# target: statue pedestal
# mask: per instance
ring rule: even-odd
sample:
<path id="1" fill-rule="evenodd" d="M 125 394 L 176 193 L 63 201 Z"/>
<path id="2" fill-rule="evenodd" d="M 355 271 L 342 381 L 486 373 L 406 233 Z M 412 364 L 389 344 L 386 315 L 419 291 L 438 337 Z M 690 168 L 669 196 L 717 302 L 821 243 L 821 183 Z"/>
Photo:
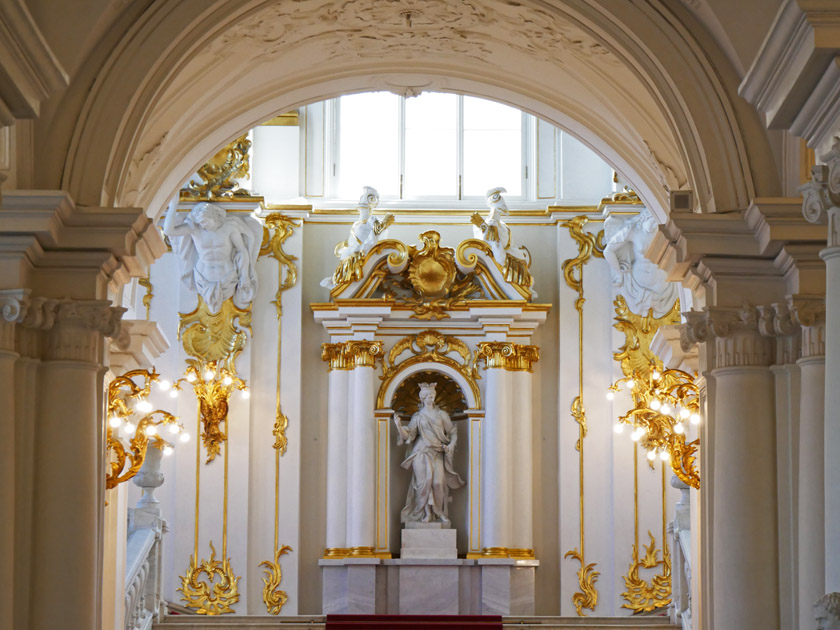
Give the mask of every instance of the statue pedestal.
<path id="1" fill-rule="evenodd" d="M 456 531 L 441 523 L 407 523 L 401 534 L 401 559 L 457 559 Z"/>

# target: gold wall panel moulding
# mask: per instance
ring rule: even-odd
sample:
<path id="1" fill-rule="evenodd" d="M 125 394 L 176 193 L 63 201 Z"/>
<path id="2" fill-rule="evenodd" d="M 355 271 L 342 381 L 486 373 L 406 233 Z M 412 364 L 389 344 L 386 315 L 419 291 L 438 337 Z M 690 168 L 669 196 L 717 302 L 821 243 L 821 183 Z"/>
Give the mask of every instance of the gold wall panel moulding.
<path id="1" fill-rule="evenodd" d="M 234 573 L 230 563 L 230 559 L 225 557 L 222 561 L 216 560 L 215 555 L 216 551 L 211 540 L 210 544 L 211 555 L 208 560 L 203 560 L 197 563 L 195 555 L 191 556 L 189 567 L 185 576 L 181 576 L 181 585 L 177 590 L 183 593 L 182 601 L 186 602 L 187 607 L 195 610 L 197 614 L 211 616 L 234 612 L 232 606 L 239 601 L 238 581 L 240 578 Z M 201 574 L 206 575 L 206 581 L 201 581 Z"/>
<path id="2" fill-rule="evenodd" d="M 584 355 L 584 319 L 583 308 L 585 301 L 584 295 L 583 274 L 584 266 L 594 257 L 603 258 L 604 244 L 604 230 L 594 234 L 583 231 L 589 220 L 586 216 L 580 215 L 559 224 L 566 228 L 578 247 L 578 254 L 573 258 L 565 260 L 561 266 L 566 284 L 579 295 L 574 303 L 578 316 L 578 344 L 579 350 L 578 373 L 578 393 L 571 403 L 570 412 L 573 420 L 578 426 L 578 437 L 575 447 L 579 454 L 579 546 L 565 554 L 563 558 L 571 558 L 578 561 L 580 566 L 577 572 L 579 591 L 573 594 L 572 601 L 579 616 L 585 616 L 584 609 L 594 611 L 598 601 L 598 593 L 595 584 L 600 573 L 595 570 L 596 563 L 585 563 L 585 525 L 584 494 L 585 490 L 584 441 L 588 431 L 584 400 L 583 377 Z"/>
<path id="3" fill-rule="evenodd" d="M 288 600 L 287 593 L 279 589 L 282 578 L 282 571 L 280 563 L 280 557 L 292 551 L 291 547 L 286 544 L 276 549 L 273 562 L 268 560 L 260 562 L 259 566 L 264 567 L 265 575 L 262 579 L 264 584 L 262 594 L 264 603 L 269 614 L 275 615 L 279 615 L 283 607 Z"/>
<path id="4" fill-rule="evenodd" d="M 299 126 L 299 113 L 296 109 L 273 117 L 260 124 L 260 126 Z"/>
<path id="5" fill-rule="evenodd" d="M 150 318 L 150 309 L 153 297 L 154 297 L 153 286 L 148 275 L 138 279 L 138 285 L 145 288 L 146 292 L 142 299 L 142 303 L 145 308 L 145 318 L 148 322 Z"/>
<path id="6" fill-rule="evenodd" d="M 219 150 L 213 157 L 198 170 L 198 174 L 201 179 L 201 183 L 192 181 L 180 191 L 180 201 L 217 201 L 226 200 L 263 201 L 263 197 L 255 195 L 250 191 L 240 188 L 237 180 L 250 178 L 250 166 L 249 151 L 252 143 L 245 134 Z"/>
<path id="7" fill-rule="evenodd" d="M 376 402 L 377 408 L 383 408 L 388 404 L 385 400 L 386 391 L 396 376 L 404 370 L 415 365 L 425 363 L 437 363 L 446 365 L 462 375 L 470 387 L 477 406 L 480 407 L 480 390 L 476 381 L 480 379 L 476 364 L 476 358 L 465 343 L 456 337 L 445 335 L 433 330 L 426 330 L 414 335 L 403 338 L 396 342 L 383 360 L 383 373 L 380 377 L 383 382 L 380 387 Z M 412 356 L 399 361 L 400 356 L 407 352 Z"/>
<path id="8" fill-rule="evenodd" d="M 533 372 L 533 364 L 539 361 L 539 346 L 526 345 L 509 342 L 482 342 L 478 344 L 477 358 L 484 361 L 486 369 L 501 368 L 510 371 L 524 371 Z"/>

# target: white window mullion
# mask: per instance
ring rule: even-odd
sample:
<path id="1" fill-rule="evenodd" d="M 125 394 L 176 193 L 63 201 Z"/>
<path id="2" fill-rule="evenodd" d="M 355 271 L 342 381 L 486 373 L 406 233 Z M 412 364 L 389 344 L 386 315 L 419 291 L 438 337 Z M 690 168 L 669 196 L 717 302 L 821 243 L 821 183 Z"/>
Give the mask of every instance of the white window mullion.
<path id="1" fill-rule="evenodd" d="M 463 200 L 463 184 L 464 162 L 464 99 L 463 95 L 458 95 L 457 120 L 457 135 L 456 180 L 457 200 Z"/>
<path id="2" fill-rule="evenodd" d="M 327 180 L 329 183 L 329 193 L 330 197 L 335 197 L 337 193 L 341 166 L 339 162 L 340 150 L 340 136 L 339 129 L 341 100 L 337 98 L 327 101 L 328 129 L 328 138 L 326 154 Z"/>
<path id="3" fill-rule="evenodd" d="M 399 198 L 401 201 L 404 197 L 405 169 L 406 165 L 405 152 L 406 143 L 405 134 L 405 97 L 400 97 L 399 101 L 398 130 L 398 134 L 399 158 L 400 162 L 399 167 Z"/>

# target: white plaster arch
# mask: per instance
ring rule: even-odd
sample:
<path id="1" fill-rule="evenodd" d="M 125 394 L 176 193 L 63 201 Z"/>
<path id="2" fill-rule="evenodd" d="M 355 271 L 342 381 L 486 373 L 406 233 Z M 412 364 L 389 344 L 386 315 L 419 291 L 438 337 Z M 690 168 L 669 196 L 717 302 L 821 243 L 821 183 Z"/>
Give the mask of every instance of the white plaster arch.
<path id="1" fill-rule="evenodd" d="M 477 399 L 470 383 L 459 371 L 446 363 L 427 361 L 410 365 L 400 371 L 387 383 L 384 393 L 376 398 L 383 401 L 386 408 L 390 408 L 395 393 L 400 385 L 406 380 L 415 374 L 426 371 L 440 372 L 453 380 L 460 388 L 465 398 L 468 410 L 475 410 L 480 408 L 480 400 Z"/>
<path id="2" fill-rule="evenodd" d="M 755 112 L 737 96 L 737 75 L 727 71 L 726 55 L 695 38 L 685 15 L 677 15 L 661 0 L 616 4 L 607 0 L 524 0 L 518 3 L 484 0 L 378 3 L 371 0 L 347 0 L 340 5 L 322 0 L 230 0 L 213 2 L 161 0 L 138 18 L 107 59 L 92 84 L 80 110 L 59 111 L 58 116 L 75 117 L 72 128 L 59 169 L 62 184 L 80 203 L 141 206 L 156 216 L 168 196 L 215 150 L 244 130 L 279 111 L 343 93 L 411 84 L 412 76 L 442 89 L 500 100 L 536 114 L 572 132 L 618 169 L 660 218 L 665 218 L 669 188 L 694 188 L 704 211 L 744 207 L 755 194 L 774 195 L 779 186 L 766 135 Z"/>

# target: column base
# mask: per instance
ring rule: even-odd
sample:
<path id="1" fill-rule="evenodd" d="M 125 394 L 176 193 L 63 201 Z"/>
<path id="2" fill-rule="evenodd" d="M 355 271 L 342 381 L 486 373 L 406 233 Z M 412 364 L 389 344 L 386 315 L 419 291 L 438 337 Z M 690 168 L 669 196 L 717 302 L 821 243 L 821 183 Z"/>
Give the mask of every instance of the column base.
<path id="1" fill-rule="evenodd" d="M 535 571 L 540 562 L 534 559 L 500 558 L 483 557 L 479 559 L 433 559 L 411 558 L 390 559 L 347 557 L 320 559 L 323 580 L 322 595 L 323 614 L 423 614 L 532 616 L 534 612 L 535 588 Z"/>

